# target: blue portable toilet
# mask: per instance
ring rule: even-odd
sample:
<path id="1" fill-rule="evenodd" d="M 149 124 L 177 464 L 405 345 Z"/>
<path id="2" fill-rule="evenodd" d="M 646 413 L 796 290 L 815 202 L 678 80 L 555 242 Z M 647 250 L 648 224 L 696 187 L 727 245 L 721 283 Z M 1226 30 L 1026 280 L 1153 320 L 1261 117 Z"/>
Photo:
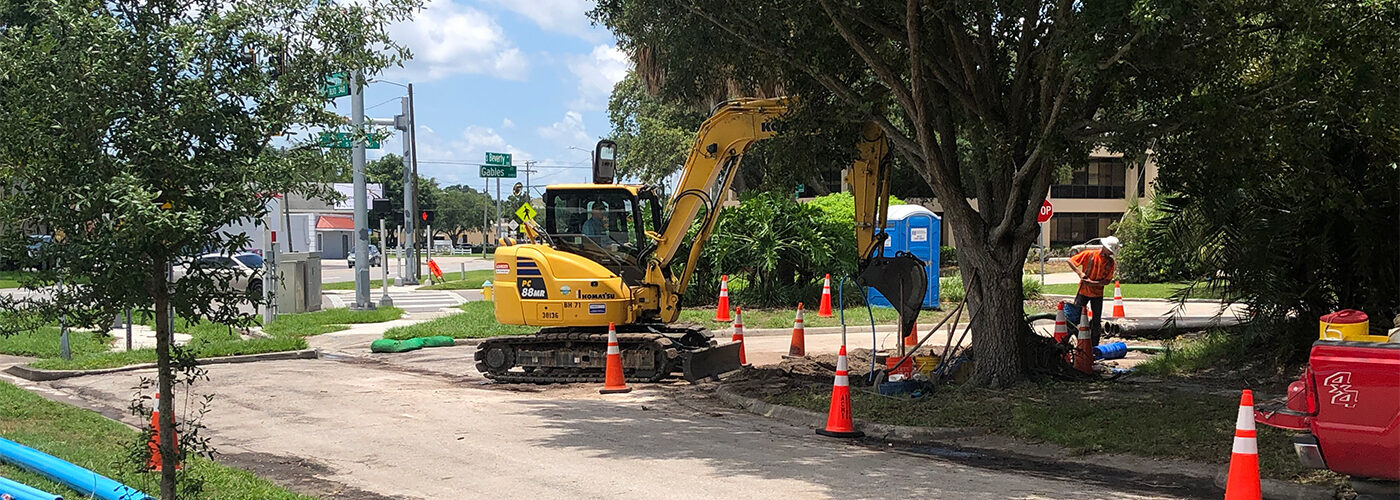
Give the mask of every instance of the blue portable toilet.
<path id="1" fill-rule="evenodd" d="M 928 285 L 922 308 L 939 308 L 939 298 L 940 218 L 927 208 L 917 205 L 893 205 L 888 207 L 888 223 L 886 231 L 889 235 L 883 250 L 884 256 L 893 256 L 900 251 L 908 252 L 925 262 Z M 867 300 L 874 306 L 892 307 L 891 303 L 874 288 L 868 290 Z"/>

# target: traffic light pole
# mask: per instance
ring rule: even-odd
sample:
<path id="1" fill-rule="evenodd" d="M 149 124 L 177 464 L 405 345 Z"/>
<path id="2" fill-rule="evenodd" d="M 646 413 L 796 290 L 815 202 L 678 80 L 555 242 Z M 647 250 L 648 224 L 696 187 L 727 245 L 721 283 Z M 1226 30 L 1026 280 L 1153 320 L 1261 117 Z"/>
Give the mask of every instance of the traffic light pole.
<path id="1" fill-rule="evenodd" d="M 400 115 L 406 123 L 399 124 L 403 135 L 403 187 L 404 203 L 403 214 L 404 218 L 400 241 L 402 264 L 400 268 L 400 285 L 418 285 L 416 250 L 416 218 L 418 213 L 415 209 L 416 192 L 414 160 L 414 129 L 412 101 L 412 85 L 408 84 L 409 98 L 401 100 L 402 114 Z"/>

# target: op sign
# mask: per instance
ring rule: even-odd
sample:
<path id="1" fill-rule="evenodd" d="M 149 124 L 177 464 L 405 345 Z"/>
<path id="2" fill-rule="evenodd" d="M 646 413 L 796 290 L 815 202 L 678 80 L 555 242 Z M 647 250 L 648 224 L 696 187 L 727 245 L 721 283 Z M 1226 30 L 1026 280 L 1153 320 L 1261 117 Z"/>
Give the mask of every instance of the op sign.
<path id="1" fill-rule="evenodd" d="M 1047 200 L 1045 200 L 1040 208 L 1038 216 L 1038 223 L 1044 223 L 1049 221 L 1053 214 L 1053 205 Z"/>

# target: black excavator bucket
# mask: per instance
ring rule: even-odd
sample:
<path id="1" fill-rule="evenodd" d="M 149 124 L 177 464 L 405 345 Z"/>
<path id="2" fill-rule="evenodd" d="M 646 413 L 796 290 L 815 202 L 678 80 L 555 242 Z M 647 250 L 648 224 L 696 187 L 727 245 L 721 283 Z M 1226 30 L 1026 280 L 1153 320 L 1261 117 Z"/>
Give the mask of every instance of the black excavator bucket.
<path id="1" fill-rule="evenodd" d="M 907 335 L 916 323 L 928 286 L 927 272 L 923 261 L 910 253 L 900 252 L 893 257 L 877 256 L 870 259 L 857 275 L 855 280 L 858 285 L 871 287 L 880 292 L 893 306 L 899 314 L 902 335 Z"/>
<path id="2" fill-rule="evenodd" d="M 685 380 L 692 382 L 702 379 L 712 377 L 741 368 L 739 361 L 739 351 L 741 344 L 737 342 L 726 342 L 713 347 L 681 352 L 682 362 L 682 375 Z"/>

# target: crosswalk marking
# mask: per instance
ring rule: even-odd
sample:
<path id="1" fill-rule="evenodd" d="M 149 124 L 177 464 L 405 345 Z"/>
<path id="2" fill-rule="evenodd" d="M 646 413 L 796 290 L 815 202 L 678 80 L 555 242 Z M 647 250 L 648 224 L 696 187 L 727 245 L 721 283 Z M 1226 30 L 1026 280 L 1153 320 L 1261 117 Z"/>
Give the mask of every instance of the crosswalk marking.
<path id="1" fill-rule="evenodd" d="M 389 294 L 393 301 L 395 307 L 414 312 L 425 312 L 436 311 L 443 308 L 454 307 L 465 303 L 466 299 L 460 295 L 449 291 L 433 290 L 403 290 L 401 291 L 393 291 Z M 338 290 L 326 293 L 334 295 L 339 302 L 349 304 L 354 302 L 354 291 L 344 291 Z M 381 290 L 371 290 L 371 300 L 377 303 L 382 294 Z"/>

